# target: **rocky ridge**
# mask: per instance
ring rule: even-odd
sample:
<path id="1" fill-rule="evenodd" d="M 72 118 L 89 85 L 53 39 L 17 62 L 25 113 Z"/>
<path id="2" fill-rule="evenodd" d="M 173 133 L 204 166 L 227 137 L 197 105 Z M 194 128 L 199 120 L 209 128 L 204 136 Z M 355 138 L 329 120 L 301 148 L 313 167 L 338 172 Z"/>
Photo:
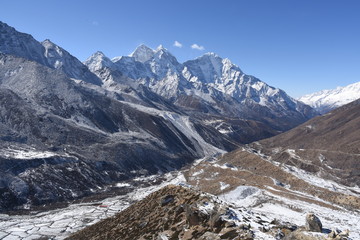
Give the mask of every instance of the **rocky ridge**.
<path id="1" fill-rule="evenodd" d="M 303 225 L 299 225 L 274 219 L 264 214 L 258 214 L 244 207 L 231 205 L 212 195 L 187 187 L 181 186 L 169 185 L 149 195 L 145 198 L 110 218 L 103 220 L 80 231 L 68 237 L 67 239 L 167 239 L 183 239 L 181 240 L 194 239 L 202 240 L 209 239 L 231 239 L 235 240 L 246 239 L 250 240 L 255 239 L 291 239 L 295 240 L 306 239 L 312 240 L 339 239 L 347 240 L 349 234 L 333 231 L 327 236 L 326 230 L 323 234 L 321 225 L 320 228 L 320 233 L 316 233 L 319 229 L 320 220 L 313 213 L 309 213 L 303 220 Z"/>
<path id="2" fill-rule="evenodd" d="M 19 32 L 15 29 L 0 21 L 0 53 L 13 55 L 24 58 L 54 69 L 59 69 L 65 73 L 69 77 L 83 80 L 90 83 L 97 84 L 101 83 L 100 79 L 90 72 L 88 68 L 77 59 L 65 50 L 51 42 L 50 40 L 46 40 L 41 43 L 36 40 L 29 34 Z"/>
<path id="3" fill-rule="evenodd" d="M 255 234 L 264 235 L 258 228 L 265 232 L 271 232 L 275 235 L 277 231 L 276 225 L 264 216 L 252 215 L 246 212 L 246 209 L 239 209 L 235 210 L 228 207 L 222 202 L 210 195 L 198 192 L 191 189 L 180 186 L 169 185 L 151 194 L 140 202 L 136 203 L 120 213 L 110 218 L 93 225 L 70 236 L 68 239 L 130 239 L 210 239 L 254 239 Z M 291 226 L 295 230 L 297 226 Z"/>

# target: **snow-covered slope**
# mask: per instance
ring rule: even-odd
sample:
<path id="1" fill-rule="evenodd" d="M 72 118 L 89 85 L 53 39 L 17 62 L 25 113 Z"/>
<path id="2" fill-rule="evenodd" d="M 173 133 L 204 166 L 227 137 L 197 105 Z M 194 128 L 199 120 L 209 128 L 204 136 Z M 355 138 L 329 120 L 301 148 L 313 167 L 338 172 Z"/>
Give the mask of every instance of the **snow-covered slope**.
<path id="1" fill-rule="evenodd" d="M 321 91 L 303 96 L 299 100 L 311 106 L 317 110 L 321 113 L 325 113 L 331 110 L 339 107 L 360 98 L 360 82 L 357 82 L 344 87 L 337 87 L 336 89 L 326 90 Z"/>
<path id="2" fill-rule="evenodd" d="M 47 39 L 41 43 L 45 47 L 44 55 L 46 58 L 49 65 L 56 69 L 60 69 L 70 77 L 72 78 L 79 79 L 95 84 L 100 84 L 101 82 L 100 80 L 94 73 L 90 72 L 88 68 L 80 61 L 65 50 Z"/>
<path id="3" fill-rule="evenodd" d="M 301 103 L 299 103 L 281 90 L 270 86 L 258 79 L 252 76 L 244 74 L 239 67 L 234 64 L 227 58 L 223 59 L 214 53 L 208 53 L 196 59 L 185 62 L 184 74 L 187 79 L 195 85 L 209 88 L 213 88 L 224 94 L 228 95 L 243 103 L 250 101 L 256 104 L 263 106 L 275 108 L 282 108 L 285 110 L 300 110 Z"/>
<path id="4" fill-rule="evenodd" d="M 39 63 L 44 65 L 49 66 L 48 62 L 44 54 L 45 50 L 43 46 L 30 35 L 16 31 L 15 29 L 0 21 L 0 52 L 2 53 L 14 55 L 28 59 Z"/>
<path id="5" fill-rule="evenodd" d="M 129 55 L 129 56 L 134 58 L 136 61 L 143 62 L 143 63 L 147 61 L 153 57 L 155 53 L 156 52 L 152 49 L 143 44 L 141 44 L 134 52 Z"/>
<path id="6" fill-rule="evenodd" d="M 65 73 L 68 77 L 82 80 L 99 85 L 101 82 L 99 78 L 94 74 L 82 63 L 80 61 L 65 50 L 48 40 L 46 40 L 41 43 L 36 40 L 30 35 L 16 31 L 15 29 L 0 21 L 0 53 L 8 54 L 20 57 L 37 62 L 45 66 L 52 68 L 59 69 Z"/>

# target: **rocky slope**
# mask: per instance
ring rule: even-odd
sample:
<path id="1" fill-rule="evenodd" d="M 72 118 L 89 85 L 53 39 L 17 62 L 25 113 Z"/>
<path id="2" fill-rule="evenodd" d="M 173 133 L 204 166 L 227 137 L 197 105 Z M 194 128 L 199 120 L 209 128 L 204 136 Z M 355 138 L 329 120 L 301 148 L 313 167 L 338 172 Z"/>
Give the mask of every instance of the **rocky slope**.
<path id="1" fill-rule="evenodd" d="M 25 204 L 38 204 L 81 197 L 95 192 L 103 186 L 133 176 L 178 168 L 189 162 L 206 154 L 213 154 L 220 150 L 205 141 L 195 130 L 187 115 L 144 106 L 114 99 L 89 88 L 77 84 L 61 72 L 22 58 L 1 54 L 0 59 L 1 89 L 0 101 L 1 137 L 0 141 L 1 147 L 0 155 L 1 173 L 1 210 Z M 236 146 L 235 142 L 212 130 L 209 134 L 224 144 Z M 210 128 L 199 123 L 199 127 L 205 131 Z M 118 93 L 117 98 L 122 99 Z"/>
<path id="2" fill-rule="evenodd" d="M 318 92 L 306 95 L 298 99 L 312 107 L 322 114 L 344 105 L 360 98 L 360 82 L 357 82 L 344 87 L 338 87 L 335 89 L 329 90 L 325 90 Z"/>
<path id="3" fill-rule="evenodd" d="M 83 80 L 98 85 L 101 83 L 100 79 L 90 72 L 88 68 L 72 55 L 49 40 L 46 40 L 41 43 L 37 41 L 30 35 L 16 31 L 15 29 L 0 21 L 0 53 L 8 54 L 24 58 L 41 64 L 48 67 L 56 69 L 61 69 L 69 77 Z"/>
<path id="4" fill-rule="evenodd" d="M 144 199 L 136 203 L 113 217 L 104 220 L 72 235 L 68 239 L 162 239 L 252 239 L 259 236 L 264 237 L 265 233 L 261 232 L 259 228 L 271 235 L 275 236 L 281 227 L 273 222 L 264 216 L 247 213 L 245 208 L 236 210 L 230 208 L 223 202 L 208 194 L 202 193 L 191 189 L 178 186 L 169 185 L 151 194 Z M 294 230 L 297 226 L 288 226 Z"/>
<path id="5" fill-rule="evenodd" d="M 297 221 L 303 221 L 301 225 L 276 219 L 270 214 L 261 214 L 253 212 L 252 209 L 237 204 L 230 204 L 213 195 L 202 192 L 188 187 L 169 185 L 153 193 L 114 216 L 101 221 L 82 230 L 68 237 L 67 239 L 168 239 L 195 239 L 200 240 L 211 239 L 215 240 L 226 239 L 238 240 L 243 239 L 284 239 L 303 240 L 348 239 L 349 232 L 345 231 L 340 234 L 339 230 L 330 231 L 322 227 L 321 220 L 313 213 L 309 213 L 303 218 Z"/>
<path id="6" fill-rule="evenodd" d="M 200 162 L 184 173 L 188 184 L 197 189 L 217 195 L 221 199 L 235 206 L 245 207 L 253 212 L 263 214 L 267 217 L 276 219 L 302 227 L 304 216 L 309 212 L 314 212 L 321 220 L 323 226 L 321 234 L 301 236 L 301 233 L 294 232 L 291 237 L 279 236 L 275 239 L 333 239 L 327 236 L 333 229 L 350 230 L 350 239 L 359 239 L 360 203 L 360 187 L 350 187 L 337 182 L 325 179 L 318 175 L 308 171 L 303 170 L 299 167 L 281 163 L 270 157 L 252 148 L 244 148 L 225 154 L 218 158 L 210 158 Z M 254 238 L 258 239 L 273 239 L 271 238 Z"/>

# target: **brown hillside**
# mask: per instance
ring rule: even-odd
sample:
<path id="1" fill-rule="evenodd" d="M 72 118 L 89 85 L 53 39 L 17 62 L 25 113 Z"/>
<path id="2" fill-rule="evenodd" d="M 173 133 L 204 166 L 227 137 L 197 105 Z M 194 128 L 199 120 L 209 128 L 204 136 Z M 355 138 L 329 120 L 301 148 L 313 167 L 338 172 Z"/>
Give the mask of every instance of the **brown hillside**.
<path id="1" fill-rule="evenodd" d="M 277 146 L 299 149 L 317 149 L 337 151 L 356 154 L 360 154 L 360 99 L 349 104 L 339 108 L 325 115 L 314 118 L 291 130 L 271 138 L 261 141 L 262 144 L 268 147 L 279 147 Z"/>
<path id="2" fill-rule="evenodd" d="M 271 156 L 273 160 L 290 165 L 295 166 L 341 183 L 350 186 L 356 185 L 360 186 L 360 99 L 324 115 L 313 119 L 287 132 L 251 145 L 255 149 L 259 150 L 267 156 Z"/>

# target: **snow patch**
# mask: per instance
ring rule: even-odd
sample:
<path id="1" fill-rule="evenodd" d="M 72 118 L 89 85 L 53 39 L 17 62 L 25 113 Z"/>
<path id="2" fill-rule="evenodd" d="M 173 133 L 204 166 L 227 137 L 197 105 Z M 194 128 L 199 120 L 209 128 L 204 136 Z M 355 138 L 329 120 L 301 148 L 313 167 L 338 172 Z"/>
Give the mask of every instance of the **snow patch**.
<path id="1" fill-rule="evenodd" d="M 354 193 L 350 190 L 352 190 L 356 192 L 360 192 L 360 188 L 358 186 L 354 187 L 346 187 L 339 184 L 335 182 L 330 180 L 326 180 L 309 173 L 304 170 L 297 168 L 296 167 L 284 164 L 282 167 L 285 171 L 313 185 L 331 190 L 332 191 L 339 192 L 350 195 L 357 196 L 359 195 Z"/>
<path id="2" fill-rule="evenodd" d="M 198 171 L 193 173 L 192 176 L 197 176 L 205 172 L 204 171 L 203 169 L 202 169 Z"/>
<path id="3" fill-rule="evenodd" d="M 257 203 L 258 198 L 261 194 L 261 190 L 255 187 L 249 186 L 238 186 L 237 188 L 227 193 L 218 196 L 222 199 L 227 202 L 229 202 L 238 206 L 248 207 L 253 205 Z"/>
<path id="4" fill-rule="evenodd" d="M 220 165 L 216 163 L 211 166 L 216 167 L 224 169 L 230 169 L 234 171 L 238 171 L 238 168 L 230 164 L 226 163 L 222 165 Z"/>
<path id="5" fill-rule="evenodd" d="M 220 190 L 224 190 L 229 187 L 230 187 L 230 185 L 223 182 L 218 183 L 220 184 Z"/>
<path id="6" fill-rule="evenodd" d="M 29 159 L 44 158 L 48 158 L 56 156 L 60 156 L 58 154 L 53 152 L 47 151 L 38 151 L 34 149 L 16 149 L 8 148 L 6 149 L 0 149 L 0 156 L 3 156 L 4 158 L 23 159 Z"/>
<path id="7" fill-rule="evenodd" d="M 116 187 L 129 187 L 132 186 L 128 183 L 118 183 L 117 182 Z"/>

